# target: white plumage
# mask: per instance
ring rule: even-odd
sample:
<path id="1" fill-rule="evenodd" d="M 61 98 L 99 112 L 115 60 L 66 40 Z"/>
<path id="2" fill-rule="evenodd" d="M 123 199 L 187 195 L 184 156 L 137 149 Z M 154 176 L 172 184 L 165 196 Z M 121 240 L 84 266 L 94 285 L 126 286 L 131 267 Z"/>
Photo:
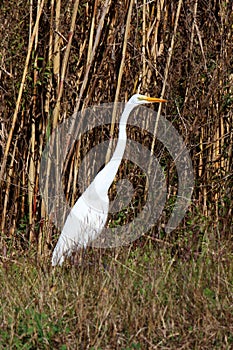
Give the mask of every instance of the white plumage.
<path id="1" fill-rule="evenodd" d="M 137 105 L 156 102 L 166 102 L 166 100 L 157 98 L 153 98 L 138 94 L 134 94 L 130 99 L 126 105 L 120 120 L 119 127 L 119 133 L 117 145 L 112 157 L 109 162 L 97 175 L 91 184 L 77 201 L 71 210 L 68 216 L 52 256 L 52 266 L 61 265 L 64 261 L 64 259 L 82 247 L 86 247 L 88 243 L 95 239 L 101 232 L 105 226 L 108 214 L 109 204 L 108 191 L 115 177 L 124 154 L 127 139 L 126 126 L 128 118 L 131 112 Z"/>

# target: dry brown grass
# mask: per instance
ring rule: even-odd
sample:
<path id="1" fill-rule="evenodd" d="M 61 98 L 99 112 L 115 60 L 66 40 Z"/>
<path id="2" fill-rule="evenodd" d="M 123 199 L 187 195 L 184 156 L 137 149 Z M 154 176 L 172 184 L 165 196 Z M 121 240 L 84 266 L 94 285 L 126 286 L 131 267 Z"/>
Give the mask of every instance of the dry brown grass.
<path id="1" fill-rule="evenodd" d="M 18 257 L 14 250 L 2 261 L 0 281 L 4 287 L 1 292 L 0 341 L 7 349 L 158 349 L 231 349 L 233 345 L 232 331 L 233 317 L 233 291 L 232 287 L 233 255 L 229 253 L 229 246 L 219 243 L 209 241 L 199 242 L 203 248 L 191 253 L 184 250 L 174 254 L 170 246 L 161 242 L 155 245 L 150 241 L 141 240 L 141 247 L 130 247 L 113 251 L 88 250 L 79 266 L 66 266 L 52 270 L 49 261 L 37 262 L 32 254 Z M 180 242 L 180 247 L 185 248 L 184 242 Z"/>

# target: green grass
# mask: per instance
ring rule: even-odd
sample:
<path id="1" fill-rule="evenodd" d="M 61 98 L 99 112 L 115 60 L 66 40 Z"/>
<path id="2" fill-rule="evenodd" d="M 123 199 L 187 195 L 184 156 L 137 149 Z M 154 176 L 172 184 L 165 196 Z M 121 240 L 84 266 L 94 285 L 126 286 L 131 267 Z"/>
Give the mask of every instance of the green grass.
<path id="1" fill-rule="evenodd" d="M 184 249 L 174 251 L 172 245 L 165 245 L 162 241 L 155 244 L 149 240 L 141 243 L 142 247 L 134 246 L 113 250 L 104 251 L 88 249 L 81 264 L 74 266 L 67 264 L 61 268 L 51 268 L 49 257 L 36 261 L 36 254 L 25 254 L 9 251 L 5 258 L 1 258 L 0 267 L 0 285 L 2 286 L 0 308 L 0 349 L 115 349 L 233 349 L 233 305 L 232 301 L 233 267 L 232 243 L 227 242 L 210 243 L 197 253 L 187 254 Z M 202 246 L 199 241 L 198 246 Z"/>

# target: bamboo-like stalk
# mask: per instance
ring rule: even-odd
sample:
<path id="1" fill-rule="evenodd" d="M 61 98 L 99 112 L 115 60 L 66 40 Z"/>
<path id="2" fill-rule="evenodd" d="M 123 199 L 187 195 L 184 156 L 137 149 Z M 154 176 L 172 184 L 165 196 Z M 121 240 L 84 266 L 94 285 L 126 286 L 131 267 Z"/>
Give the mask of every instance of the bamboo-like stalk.
<path id="1" fill-rule="evenodd" d="M 142 90 L 144 90 L 146 85 L 146 5 L 146 0 L 143 0 L 143 14 L 142 31 Z"/>
<path id="2" fill-rule="evenodd" d="M 61 4 L 61 0 L 57 0 L 56 2 L 55 15 L 55 31 L 54 50 L 53 68 L 53 72 L 57 80 L 57 85 L 56 89 L 57 95 L 57 97 L 59 92 L 60 76 L 60 48 L 61 38 L 59 33 L 60 31 L 60 18 Z"/>
<path id="3" fill-rule="evenodd" d="M 37 66 L 38 55 L 37 51 L 38 39 L 38 32 L 39 26 L 35 34 L 34 49 L 35 53 L 34 66 L 34 72 L 33 70 L 34 77 L 33 81 L 34 85 L 33 88 L 33 108 L 31 124 L 31 136 L 30 143 L 31 153 L 29 162 L 28 183 L 28 194 L 29 216 L 29 241 L 30 243 L 34 242 L 36 238 L 34 231 L 34 220 L 33 209 L 34 205 L 35 177 L 36 173 L 35 172 L 35 139 L 36 139 L 35 135 L 36 131 L 35 122 L 36 108 L 37 86 L 38 73 Z M 40 5 L 40 0 L 38 0 L 37 7 L 37 16 L 39 11 Z"/>
<path id="4" fill-rule="evenodd" d="M 7 214 L 7 208 L 9 200 L 10 195 L 11 185 L 13 185 L 12 180 L 14 176 L 17 148 L 18 144 L 18 140 L 17 138 L 15 142 L 13 145 L 13 151 L 11 156 L 11 160 L 9 168 L 9 172 L 7 175 L 6 181 L 6 185 L 2 215 L 1 222 L 1 229 L 3 233 L 5 231 L 5 227 Z M 25 176 L 23 176 L 22 183 L 17 185 L 15 192 L 19 192 L 20 187 L 24 190 L 26 190 L 26 183 Z M 14 226 L 16 222 L 14 221 L 9 232 L 11 236 L 14 232 Z M 22 205 L 24 205 L 25 201 L 25 195 L 23 195 L 22 198 Z M 23 125 L 23 117 L 21 121 L 20 129 L 22 129 Z M 23 209 L 24 211 L 24 207 L 21 206 L 22 210 L 22 214 L 24 214 Z M 17 204 L 15 204 L 15 211 L 16 213 Z M 25 175 L 24 171 L 22 175 Z M 15 195 L 17 199 L 17 194 L 15 194 Z"/>
<path id="5" fill-rule="evenodd" d="M 7 214 L 7 208 L 9 197 L 10 192 L 11 180 L 13 176 L 14 172 L 14 167 L 15 157 L 17 146 L 17 139 L 14 144 L 14 146 L 12 154 L 9 168 L 9 172 L 7 176 L 6 183 L 6 187 L 5 192 L 3 209 L 1 223 L 1 231 L 4 232 L 5 230 L 5 226 Z"/>
<path id="6" fill-rule="evenodd" d="M 176 35 L 181 8 L 182 2 L 182 0 L 179 0 L 177 8 L 176 15 L 175 23 L 170 47 L 168 51 L 168 56 L 165 70 L 165 74 L 162 88 L 161 97 L 162 99 L 164 96 L 164 92 L 165 94 L 166 87 L 169 71 L 171 60 L 173 53 Z M 155 126 L 153 133 L 153 138 L 151 146 L 151 154 L 153 154 L 155 145 L 157 130 L 160 116 L 162 108 L 162 104 L 159 104 Z"/>
<path id="7" fill-rule="evenodd" d="M 204 128 L 202 125 L 200 135 L 199 147 L 200 147 L 199 161 L 198 172 L 199 178 L 201 178 L 203 170 L 203 153 L 204 149 L 203 149 L 204 133 Z M 196 103 L 197 105 L 197 109 L 198 107 L 198 101 Z"/>
<path id="8" fill-rule="evenodd" d="M 87 65 L 88 65 L 91 59 L 92 52 L 93 48 L 94 34 L 95 25 L 96 15 L 97 8 L 99 0 L 95 0 L 94 5 L 93 13 L 92 18 L 90 33 L 89 40 L 88 48 L 87 59 Z"/>
<path id="9" fill-rule="evenodd" d="M 6 167 L 7 159 L 9 152 L 14 131 L 20 105 L 23 91 L 26 78 L 30 59 L 33 46 L 35 38 L 38 28 L 40 19 L 42 12 L 44 6 L 45 0 L 42 0 L 41 3 L 37 16 L 37 17 L 33 30 L 29 44 L 27 55 L 24 67 L 23 75 L 20 87 L 16 104 L 16 106 L 12 120 L 11 127 L 8 138 L 6 146 L 4 153 L 3 159 L 0 172 L 0 184 L 3 179 L 4 172 Z"/>
<path id="10" fill-rule="evenodd" d="M 201 127 L 200 140 L 199 146 L 200 146 L 199 165 L 199 177 L 202 178 L 200 177 L 204 176 L 204 163 L 203 158 L 204 148 L 205 132 L 205 128 L 203 127 Z M 202 201 L 203 203 L 203 215 L 207 215 L 208 208 L 207 207 L 207 190 L 206 186 L 203 186 L 202 190 L 200 193 L 200 197 L 203 197 L 203 201 L 202 198 L 199 199 L 201 204 Z"/>
<path id="11" fill-rule="evenodd" d="M 41 26 L 41 19 L 35 33 L 35 23 L 39 17 L 35 15 L 36 5 L 39 9 L 41 0 L 29 0 L 27 10 L 20 2 L 12 19 L 13 28 L 18 28 L 15 22 L 21 23 L 24 13 L 28 11 L 28 33 L 23 29 L 11 44 L 17 60 L 11 60 L 9 48 L 14 34 L 7 22 L 2 31 L 2 53 L 0 63 L 1 94 L 0 119 L 0 139 L 1 175 L 4 182 L 0 189 L 1 202 L 0 206 L 2 219 L 0 223 L 4 230 L 4 236 L 13 234 L 16 229 L 21 230 L 20 222 L 29 223 L 26 233 L 20 230 L 27 240 L 28 230 L 41 223 L 38 239 L 38 255 L 49 249 L 45 243 L 51 243 L 52 230 L 46 220 L 45 208 L 38 197 L 38 177 L 42 152 L 52 129 L 56 127 L 63 110 L 63 119 L 76 101 L 79 111 L 95 101 L 120 98 L 120 92 L 124 91 L 125 98 L 138 89 L 143 93 L 152 93 L 153 87 L 165 77 L 163 86 L 171 103 L 165 107 L 171 118 L 178 112 L 178 116 L 174 122 L 178 132 L 182 131 L 185 126 L 185 142 L 190 149 L 198 180 L 196 186 L 195 203 L 200 214 L 209 218 L 216 230 L 220 227 L 224 233 L 229 231 L 230 216 L 232 212 L 229 200 L 231 200 L 229 187 L 232 173 L 232 113 L 230 104 L 232 99 L 232 82 L 231 65 L 232 50 L 231 1 L 211 2 L 206 13 L 199 0 L 189 1 L 181 7 L 178 25 L 176 23 L 178 12 L 178 1 L 173 0 L 169 2 L 164 0 L 133 2 L 129 37 L 125 39 L 125 27 L 130 1 L 120 2 L 94 0 L 80 7 L 80 18 L 76 22 L 78 47 L 67 52 L 68 40 L 63 35 L 67 27 L 67 13 L 74 8 L 75 1 L 69 1 L 66 7 L 63 2 L 51 0 L 46 8 L 46 13 L 50 10 L 50 15 L 44 17 L 45 22 L 49 20 L 48 26 Z M 81 157 L 90 150 L 91 145 L 97 144 L 107 137 L 104 133 L 92 132 L 70 151 L 64 162 L 66 197 L 73 205 L 77 195 L 78 169 Z M 144 145 L 151 145 L 151 138 L 131 128 L 131 136 Z M 168 177 L 168 195 L 176 196 L 176 188 L 173 184 L 172 176 Z M 71 63 L 64 97 L 63 84 L 67 74 L 65 55 Z M 44 56 L 43 64 L 36 69 L 37 61 L 34 54 L 32 61 L 32 51 Z M 134 213 L 139 213 L 145 201 L 141 196 Z M 28 50 L 23 60 L 24 50 L 21 46 L 29 36 Z M 34 81 L 29 80 L 28 73 L 31 64 L 30 72 L 34 70 Z M 50 112 L 53 102 L 57 108 L 51 118 Z M 57 79 L 47 68 L 53 66 Z M 121 60 L 124 44 L 126 43 L 125 57 Z M 162 48 L 170 46 L 169 56 Z M 86 162 L 85 175 L 89 175 L 89 169 Z M 173 175 L 173 164 L 167 172 Z M 14 93 L 21 81 L 21 85 L 18 89 L 16 99 Z M 171 102 L 178 97 L 176 106 Z M 38 29 L 40 39 L 36 45 Z M 175 50 L 171 51 L 173 38 Z M 166 156 L 166 152 L 161 156 L 163 161 Z M 158 146 L 154 136 L 155 144 L 152 149 Z M 208 75 L 204 70 L 206 65 L 208 69 Z M 51 193 L 48 186 L 47 197 Z M 76 91 L 79 95 L 75 102 Z M 29 238 L 33 241 L 32 231 Z M 14 98 L 19 101 L 17 107 Z M 70 172 L 65 168 L 69 164 Z M 116 85 L 118 90 L 114 96 Z M 124 167 L 125 174 L 129 170 Z M 137 22 L 139 27 L 135 28 Z"/>
<path id="12" fill-rule="evenodd" d="M 19 179 L 18 184 L 19 188 L 21 185 L 21 192 L 22 190 L 21 198 L 20 213 L 20 217 L 23 217 L 25 208 L 25 195 L 26 179 L 25 172 L 22 172 L 22 176 L 21 181 Z M 25 155 L 22 156 L 23 160 L 25 159 Z"/>
<path id="13" fill-rule="evenodd" d="M 192 53 L 193 47 L 194 36 L 195 30 L 195 26 L 197 14 L 198 2 L 198 0 L 195 0 L 193 11 L 193 19 L 191 32 L 190 45 L 190 50 Z"/>
<path id="14" fill-rule="evenodd" d="M 71 189 L 75 190 L 74 189 L 73 182 L 73 174 L 72 170 L 74 169 L 75 172 L 75 153 L 72 157 L 70 164 L 70 170 L 68 176 L 67 183 L 66 194 L 66 198 L 67 202 L 68 202 Z M 73 203 L 74 191 L 72 194 L 71 206 Z"/>
<path id="15" fill-rule="evenodd" d="M 61 70 L 61 74 L 59 86 L 57 99 L 53 114 L 53 127 L 54 129 L 57 125 L 60 112 L 60 107 L 62 95 L 63 94 L 64 82 L 67 66 L 68 60 L 70 53 L 72 40 L 74 31 L 77 14 L 79 4 L 79 0 L 76 0 L 74 5 L 69 34 L 68 38 L 68 42 L 66 48 L 64 58 L 62 64 Z"/>
<path id="16" fill-rule="evenodd" d="M 163 5 L 160 0 L 157 0 L 157 4 L 156 8 L 157 12 L 156 13 L 156 17 L 154 22 L 155 26 L 154 33 L 154 37 L 153 39 L 151 51 L 153 54 L 154 61 L 156 62 L 156 60 L 158 52 L 158 43 L 159 45 L 158 34 L 159 27 L 161 20 L 161 7 L 163 7 Z M 153 25 L 152 28 L 154 27 Z"/>
<path id="17" fill-rule="evenodd" d="M 54 11 L 54 0 L 51 0 L 51 3 L 50 8 L 51 6 L 50 13 L 50 24 L 49 37 L 48 56 L 48 64 L 49 68 L 51 66 L 53 51 L 53 29 Z M 49 118 L 50 106 L 51 91 L 52 85 L 52 75 L 50 75 L 49 81 L 48 83 L 45 101 L 45 105 L 44 108 L 46 114 L 47 112 L 47 118 Z"/>
<path id="18" fill-rule="evenodd" d="M 203 46 L 201 34 L 199 30 L 199 27 L 198 27 L 196 18 L 194 18 L 194 23 L 198 38 L 202 54 L 203 58 L 205 71 L 207 72 L 206 58 L 205 57 Z"/>
<path id="19" fill-rule="evenodd" d="M 92 50 L 92 52 L 89 58 L 89 63 L 88 61 L 87 66 L 84 77 L 79 94 L 79 96 L 74 110 L 74 114 L 78 112 L 82 98 L 88 82 L 90 70 L 91 66 L 94 61 L 94 60 L 101 36 L 102 31 L 105 19 L 106 16 L 109 10 L 111 4 L 111 0 L 105 0 L 105 2 L 103 6 L 101 18 L 100 18 L 96 33 L 94 44 Z M 75 121 L 74 117 L 73 122 L 70 126 L 69 134 L 73 134 L 74 125 Z M 73 150 L 73 148 L 71 148 L 67 157 L 67 160 L 68 160 Z M 64 153 L 67 154 L 68 150 L 67 145 L 65 145 L 64 148 Z M 65 172 L 68 162 L 66 162 L 64 166 L 64 170 Z M 89 47 L 91 46 L 89 43 Z M 92 38 L 88 38 L 91 39 L 92 41 Z M 84 103 L 83 108 L 85 105 Z"/>
<path id="20" fill-rule="evenodd" d="M 72 194 L 72 198 L 71 205 L 74 205 L 76 198 L 76 185 L 78 177 L 78 168 L 79 164 L 80 148 L 80 144 L 79 142 L 76 148 L 76 156 L 74 162 L 74 168 L 73 166 L 74 172 L 73 179 Z"/>
<path id="21" fill-rule="evenodd" d="M 50 104 L 52 85 L 52 75 L 51 73 L 48 82 L 44 108 L 45 113 L 46 117 L 46 121 L 45 123 L 41 120 L 40 126 L 41 130 L 41 134 L 43 135 L 40 139 L 40 159 L 41 159 L 43 143 L 44 137 L 49 135 L 46 135 L 46 130 L 50 122 Z M 44 242 L 43 235 L 45 231 L 46 233 L 46 241 L 50 243 L 51 239 L 50 237 L 50 233 L 49 229 L 46 232 L 45 228 L 45 223 L 44 221 L 46 216 L 46 212 L 44 203 L 42 200 L 41 204 L 40 215 L 42 222 L 39 229 L 38 240 L 38 256 L 42 256 L 41 255 L 44 249 L 43 244 L 43 240 Z M 48 64 L 49 68 L 51 67 L 53 54 L 53 39 L 54 37 L 53 32 L 54 10 L 54 0 L 51 0 L 50 11 L 50 26 L 49 37 L 48 60 Z M 45 198 L 48 198 L 48 185 L 45 188 L 45 195 L 44 193 Z M 38 175 L 40 171 L 40 161 L 38 164 Z"/>
<path id="22" fill-rule="evenodd" d="M 77 14 L 79 4 L 79 0 L 76 0 L 74 5 L 71 22 L 68 40 L 64 57 L 62 64 L 61 73 L 59 81 L 60 81 L 58 90 L 57 95 L 57 99 L 55 107 L 53 113 L 53 128 L 54 130 L 57 126 L 60 113 L 61 100 L 63 92 L 64 82 L 67 66 L 69 56 L 71 48 L 71 44 L 73 36 L 75 25 Z M 59 21 L 60 11 L 60 0 L 57 8 L 56 9 L 56 24 L 58 25 Z M 58 62 L 60 64 L 60 55 L 55 62 L 56 66 L 55 70 L 58 75 L 60 70 L 58 68 Z M 50 175 L 51 166 L 51 162 L 49 158 L 47 161 L 47 171 Z M 46 179 L 45 190 L 48 195 L 49 182 L 49 175 Z M 60 199 L 59 197 L 55 199 L 54 207 L 60 207 Z M 56 181 L 56 193 L 59 193 L 59 187 L 62 185 Z M 61 170 L 57 168 L 56 171 L 57 171 L 56 180 L 59 178 L 59 174 L 57 173 Z M 57 149 L 56 148 L 57 155 L 59 154 L 58 145 L 56 145 Z"/>
<path id="23" fill-rule="evenodd" d="M 46 215 L 45 206 L 43 201 L 41 201 L 40 212 L 40 223 L 38 235 L 38 247 L 37 249 L 38 257 L 42 255 L 44 249 L 43 248 L 43 239 L 44 227 L 44 223 Z M 38 190 L 35 192 L 38 193 L 39 191 L 39 177 L 41 166 L 40 160 L 39 162 L 37 164 L 37 184 Z M 40 137 L 39 146 L 39 159 L 41 159 L 42 154 L 43 142 L 43 137 Z M 44 135 L 45 135 L 45 124 L 44 124 L 41 119 L 40 124 L 41 134 Z M 45 194 L 48 195 L 48 194 L 49 193 Z"/>
<path id="24" fill-rule="evenodd" d="M 191 55 L 193 51 L 193 46 L 195 30 L 195 26 L 197 14 L 198 2 L 198 0 L 195 0 L 193 11 L 193 19 L 191 32 L 190 45 L 190 51 L 189 49 L 190 55 Z M 188 81 L 186 89 L 185 94 L 184 104 L 186 104 L 188 98 L 189 88 L 190 82 Z"/>
<path id="25" fill-rule="evenodd" d="M 110 137 L 112 137 L 114 133 L 115 124 L 116 118 L 116 110 L 117 106 L 116 102 L 118 102 L 121 85 L 124 70 L 126 53 L 128 40 L 130 29 L 131 18 L 133 5 L 133 0 L 130 0 L 130 2 L 127 15 L 126 26 L 123 45 L 121 62 L 118 76 L 117 85 L 114 102 L 112 117 L 110 132 Z M 111 155 L 112 147 L 112 141 L 110 141 L 108 150 L 106 156 L 106 164 L 109 160 Z"/>
<path id="26" fill-rule="evenodd" d="M 166 87 L 169 71 L 174 47 L 176 35 L 181 8 L 182 2 L 182 0 L 179 0 L 178 6 L 177 7 L 175 23 L 170 47 L 168 51 L 168 55 L 166 65 L 164 78 L 162 90 L 161 94 L 161 98 L 164 98 L 164 95 Z M 159 106 L 156 119 L 155 126 L 153 132 L 153 137 L 151 145 L 151 155 L 155 154 L 154 153 L 155 144 L 157 136 L 156 137 L 158 126 L 159 120 L 161 113 L 162 108 L 162 104 L 160 102 Z M 146 182 L 145 189 L 145 200 L 147 195 L 149 185 L 148 179 Z M 153 159 L 151 156 L 150 161 L 148 166 L 148 170 L 149 174 L 151 172 L 152 160 Z"/>
<path id="27" fill-rule="evenodd" d="M 31 37 L 32 33 L 33 21 L 33 0 L 30 0 L 29 9 L 29 36 L 28 41 L 30 42 Z"/>
<path id="28" fill-rule="evenodd" d="M 97 28 L 96 33 L 95 39 L 93 47 L 86 69 L 82 85 L 80 90 L 79 95 L 74 111 L 76 114 L 79 109 L 82 98 L 88 82 L 89 77 L 90 69 L 95 57 L 97 48 L 98 47 L 101 36 L 102 31 L 104 24 L 105 19 L 108 12 L 111 4 L 111 0 L 105 0 L 105 2 L 102 9 L 102 14 Z M 72 129 L 73 125 L 71 125 Z"/>

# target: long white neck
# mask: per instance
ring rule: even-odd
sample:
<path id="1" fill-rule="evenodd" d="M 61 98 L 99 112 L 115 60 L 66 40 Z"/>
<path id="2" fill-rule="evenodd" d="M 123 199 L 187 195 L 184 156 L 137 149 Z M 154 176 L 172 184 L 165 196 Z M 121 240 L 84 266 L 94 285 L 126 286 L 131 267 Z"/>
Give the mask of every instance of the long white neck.
<path id="1" fill-rule="evenodd" d="M 105 191 L 107 193 L 115 177 L 123 157 L 126 145 L 127 138 L 126 129 L 127 121 L 130 114 L 133 109 L 134 109 L 135 105 L 130 103 L 127 103 L 122 114 L 119 125 L 119 132 L 118 141 L 114 152 L 112 157 L 106 166 L 99 172 L 94 180 L 97 186 L 95 187 L 101 192 Z"/>

